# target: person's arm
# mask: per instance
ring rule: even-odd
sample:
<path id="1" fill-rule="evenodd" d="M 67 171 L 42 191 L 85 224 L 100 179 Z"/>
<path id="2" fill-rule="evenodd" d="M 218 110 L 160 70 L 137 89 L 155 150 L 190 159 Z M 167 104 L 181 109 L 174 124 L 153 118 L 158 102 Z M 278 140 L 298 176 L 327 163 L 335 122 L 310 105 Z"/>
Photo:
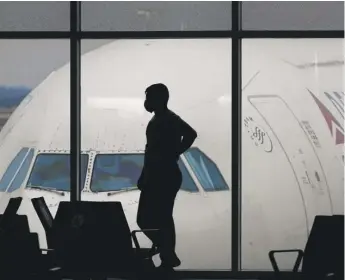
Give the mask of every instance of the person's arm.
<path id="1" fill-rule="evenodd" d="M 180 146 L 179 153 L 180 155 L 187 151 L 192 145 L 197 137 L 197 133 L 190 125 L 180 118 L 179 119 L 179 127 L 181 128 L 182 138 L 181 144 Z"/>

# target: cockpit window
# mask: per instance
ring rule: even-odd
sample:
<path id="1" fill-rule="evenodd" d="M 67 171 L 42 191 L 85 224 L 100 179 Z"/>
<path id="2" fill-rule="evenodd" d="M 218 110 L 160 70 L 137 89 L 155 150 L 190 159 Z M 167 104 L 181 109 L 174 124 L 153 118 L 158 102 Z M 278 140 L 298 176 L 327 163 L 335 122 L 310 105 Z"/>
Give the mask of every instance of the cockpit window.
<path id="1" fill-rule="evenodd" d="M 203 188 L 207 191 L 212 191 L 229 190 L 229 188 L 221 173 L 218 168 L 216 164 L 201 151 L 197 148 L 191 148 L 184 154 L 189 164 L 193 170 Z"/>
<path id="2" fill-rule="evenodd" d="M 29 187 L 36 188 L 49 189 L 59 191 L 70 191 L 70 154 L 39 154 L 36 159 L 29 179 L 27 185 L 28 189 Z M 88 154 L 81 154 L 81 174 L 82 178 L 81 185 L 83 189 L 84 187 L 88 162 Z"/>
<path id="3" fill-rule="evenodd" d="M 198 192 L 198 189 L 195 183 L 182 160 L 180 159 L 178 162 L 179 167 L 181 171 L 183 180 L 182 183 L 181 189 L 190 192 Z"/>
<path id="4" fill-rule="evenodd" d="M 34 153 L 34 149 L 26 148 L 22 148 L 15 157 L 9 165 L 4 173 L 2 178 L 0 181 L 0 191 L 5 192 L 12 192 L 20 188 L 28 172 Z"/>
<path id="5" fill-rule="evenodd" d="M 96 156 L 92 176 L 90 189 L 95 192 L 117 191 L 135 189 L 137 188 L 137 181 L 142 171 L 144 160 L 144 154 L 100 154 Z M 198 190 L 195 184 L 183 163 L 180 159 L 179 164 L 183 177 L 181 189 L 191 192 L 197 192 Z"/>

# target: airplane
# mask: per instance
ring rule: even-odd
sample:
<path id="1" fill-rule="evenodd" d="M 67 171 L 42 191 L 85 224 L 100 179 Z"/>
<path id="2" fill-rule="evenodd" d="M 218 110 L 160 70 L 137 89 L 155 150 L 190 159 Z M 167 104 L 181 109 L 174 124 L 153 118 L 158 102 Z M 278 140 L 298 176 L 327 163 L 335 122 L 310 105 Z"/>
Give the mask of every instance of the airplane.
<path id="1" fill-rule="evenodd" d="M 146 126 L 152 115 L 144 110 L 145 89 L 151 84 L 159 82 L 167 85 L 170 92 L 169 108 L 186 120 L 199 134 L 192 147 L 179 158 L 179 165 L 183 175 L 183 183 L 176 199 L 174 213 L 177 235 L 177 253 L 183 262 L 179 269 L 205 270 L 231 270 L 231 39 L 140 39 L 136 40 L 116 40 L 83 55 L 81 61 L 81 110 L 82 126 L 81 145 L 82 201 L 121 201 L 131 230 L 137 229 L 136 214 L 140 192 L 135 185 L 143 164 Z M 241 234 L 242 254 L 241 262 L 243 270 L 272 270 L 267 254 L 269 250 L 278 249 L 304 248 L 315 215 L 344 214 L 344 66 L 343 39 L 243 40 L 242 63 L 242 172 L 241 203 L 242 230 Z M 21 102 L 0 132 L 0 214 L 5 210 L 10 197 L 22 196 L 23 201 L 18 213 L 28 215 L 30 230 L 39 234 L 40 247 L 47 248 L 45 233 L 31 203 L 30 198 L 44 196 L 53 217 L 60 201 L 70 200 L 69 156 L 70 142 L 70 64 L 66 65 L 52 73 Z M 279 262 L 280 269 L 291 269 L 295 256 L 288 255 Z M 149 240 L 141 236 L 140 241 L 143 246 L 150 246 Z"/>

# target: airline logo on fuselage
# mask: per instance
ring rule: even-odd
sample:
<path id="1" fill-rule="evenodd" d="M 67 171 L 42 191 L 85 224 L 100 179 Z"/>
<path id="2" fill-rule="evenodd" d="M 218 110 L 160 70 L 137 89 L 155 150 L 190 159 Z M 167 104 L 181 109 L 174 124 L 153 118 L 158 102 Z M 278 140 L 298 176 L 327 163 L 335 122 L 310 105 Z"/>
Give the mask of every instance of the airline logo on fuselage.
<path id="1" fill-rule="evenodd" d="M 254 143 L 256 146 L 260 146 L 263 147 L 264 151 L 267 152 L 272 152 L 273 148 L 273 145 L 271 140 L 267 133 L 265 132 L 263 128 L 258 125 L 253 119 L 252 117 L 246 117 L 244 120 L 244 124 L 249 134 L 251 139 Z"/>
<path id="2" fill-rule="evenodd" d="M 325 104 L 320 101 L 310 90 L 308 90 L 311 95 L 318 106 L 326 122 L 331 134 L 335 139 L 335 144 L 337 145 L 344 144 L 344 128 L 336 118 L 325 105 Z M 340 115 L 342 119 L 343 123 L 344 121 L 344 92 L 338 93 L 340 92 L 335 92 L 331 93 L 327 92 L 323 92 L 326 96 L 331 102 L 336 110 Z"/>

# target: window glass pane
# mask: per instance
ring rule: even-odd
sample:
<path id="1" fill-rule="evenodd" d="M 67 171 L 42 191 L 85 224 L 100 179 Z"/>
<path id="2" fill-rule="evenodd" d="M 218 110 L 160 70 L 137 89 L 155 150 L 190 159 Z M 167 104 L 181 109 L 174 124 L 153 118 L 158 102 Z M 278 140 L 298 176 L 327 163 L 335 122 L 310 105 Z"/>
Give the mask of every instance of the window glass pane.
<path id="1" fill-rule="evenodd" d="M 144 159 L 144 154 L 139 154 L 117 155 L 111 154 L 106 154 L 102 155 L 97 155 L 95 161 L 92 175 L 91 186 L 91 191 L 97 192 L 127 190 L 137 188 L 136 185 L 142 170 Z M 183 175 L 183 180 L 181 188 L 182 190 L 197 191 L 197 187 L 191 177 L 181 160 L 178 161 Z"/>
<path id="2" fill-rule="evenodd" d="M 57 154 L 39 154 L 36 159 L 29 179 L 27 185 L 28 188 L 35 187 L 40 187 L 44 189 L 49 189 L 61 191 L 70 191 L 70 156 L 66 154 L 67 155 Z M 83 154 L 81 157 L 81 173 L 82 179 L 81 183 L 83 188 L 84 186 L 88 162 L 88 155 Z"/>
<path id="3" fill-rule="evenodd" d="M 197 177 L 197 178 L 201 185 L 206 191 L 210 191 L 229 190 L 229 188 L 216 165 L 216 164 L 197 148 L 193 148 L 186 152 L 186 157 L 189 163 Z"/>
<path id="4" fill-rule="evenodd" d="M 143 155 L 97 155 L 95 161 L 93 169 L 91 184 L 91 190 L 96 192 L 105 191 L 113 191 L 126 190 L 136 188 L 137 181 L 140 175 L 143 164 Z"/>
<path id="5" fill-rule="evenodd" d="M 243 30 L 344 30 L 344 1 L 243 1 L 242 12 Z"/>
<path id="6" fill-rule="evenodd" d="M 70 45 L 69 40 L 34 40 L 28 39 L 22 40 L 12 39 L 8 40 L 0 39 L 0 160 L 0 214 L 3 212 L 9 201 L 10 197 L 24 197 L 27 201 L 33 198 L 43 196 L 53 216 L 54 216 L 61 200 L 70 200 L 70 192 L 63 193 L 56 191 L 26 188 L 35 162 L 35 153 L 69 153 L 70 147 L 70 62 Z M 0 31 L 4 30 L 3 21 L 11 22 L 11 5 L 18 6 L 25 5 L 21 12 L 30 16 L 30 10 L 37 8 L 36 13 L 31 13 L 33 22 L 42 16 L 48 22 L 53 11 L 58 11 L 58 3 L 42 3 L 42 5 L 53 5 L 52 11 L 44 13 L 39 12 L 40 3 L 6 2 L 0 2 Z M 37 232 L 41 248 L 47 248 L 45 231 L 33 207 L 26 207 L 31 205 L 24 202 L 19 209 L 18 214 L 27 215 L 31 232 Z M 24 14 L 14 14 L 14 21 L 19 23 L 15 26 L 19 31 L 22 23 L 30 31 L 32 27 L 27 21 L 18 22 L 18 16 L 25 18 Z M 34 183 L 42 184 L 56 182 L 48 179 L 52 174 L 51 170 L 41 176 L 47 181 L 42 183 L 42 178 Z M 62 170 L 57 166 L 53 171 L 58 173 Z M 69 168 L 65 166 L 64 170 L 69 177 Z M 60 3 L 68 6 L 70 3 Z"/>
<path id="7" fill-rule="evenodd" d="M 32 149 L 30 149 L 27 153 L 24 159 L 19 166 L 19 168 L 16 173 L 16 175 L 13 181 L 9 187 L 7 191 L 10 192 L 12 192 L 20 188 L 25 179 L 28 174 L 29 169 L 34 155 L 34 150 Z"/>
<path id="8" fill-rule="evenodd" d="M 181 190 L 187 191 L 190 192 L 198 192 L 198 189 L 195 183 L 185 165 L 181 159 L 178 162 L 179 167 L 182 174 L 183 179 L 182 181 Z"/>
<path id="9" fill-rule="evenodd" d="M 304 249 L 305 245 L 316 215 L 344 214 L 344 39 L 302 39 L 266 40 L 243 40 L 243 126 L 242 214 L 242 265 L 244 270 L 273 270 L 267 255 L 270 250 Z M 296 254 L 287 254 L 278 259 L 279 267 L 285 270 L 291 269 L 296 258 Z"/>
<path id="10" fill-rule="evenodd" d="M 69 2 L 56 2 L 52 1 L 46 2 L 22 1 L 20 2 L 4 1 L 0 3 L 0 31 L 68 31 L 70 28 L 70 13 Z"/>
<path id="11" fill-rule="evenodd" d="M 82 2 L 82 29 L 86 31 L 198 31 L 221 30 L 231 30 L 231 2 L 211 1 L 213 2 L 194 2 L 152 1 L 119 1 L 117 2 Z"/>
<path id="12" fill-rule="evenodd" d="M 82 149 L 100 152 L 95 157 L 94 168 L 98 174 L 93 174 L 98 180 L 97 187 L 115 188 L 130 187 L 135 183 L 140 173 L 139 162 L 134 163 L 118 154 L 143 154 L 147 143 L 146 128 L 153 115 L 144 109 L 145 89 L 155 83 L 163 83 L 168 87 L 170 96 L 168 107 L 194 128 L 198 136 L 191 149 L 180 158 L 179 165 L 183 178 L 182 186 L 177 195 L 173 212 L 177 235 L 176 251 L 182 263 L 177 269 L 215 270 L 231 268 L 231 103 L 231 39 L 132 39 L 130 40 L 115 40 L 111 42 L 100 40 L 83 40 L 81 45 L 84 50 L 95 42 L 101 47 L 85 53 L 81 58 L 82 114 Z M 94 185 L 91 181 L 91 192 L 82 192 L 82 200 L 95 201 L 121 201 L 131 230 L 138 229 L 136 218 L 141 191 L 136 190 L 125 192 L 93 192 Z M 143 247 L 149 247 L 153 244 L 143 236 L 139 236 L 139 240 Z M 119 178 L 114 175 L 122 170 L 132 172 Z M 113 159 L 99 160 L 106 154 Z M 126 169 L 121 166 L 122 162 L 131 167 Z M 160 265 L 159 255 L 154 264 Z M 167 182 L 173 179 L 166 177 Z M 195 160 L 194 166 L 190 160 Z"/>
<path id="13" fill-rule="evenodd" d="M 12 183 L 20 168 L 28 154 L 29 150 L 28 148 L 22 148 L 15 157 L 10 164 L 9 164 L 0 181 L 0 191 L 7 191 L 8 187 Z"/>

